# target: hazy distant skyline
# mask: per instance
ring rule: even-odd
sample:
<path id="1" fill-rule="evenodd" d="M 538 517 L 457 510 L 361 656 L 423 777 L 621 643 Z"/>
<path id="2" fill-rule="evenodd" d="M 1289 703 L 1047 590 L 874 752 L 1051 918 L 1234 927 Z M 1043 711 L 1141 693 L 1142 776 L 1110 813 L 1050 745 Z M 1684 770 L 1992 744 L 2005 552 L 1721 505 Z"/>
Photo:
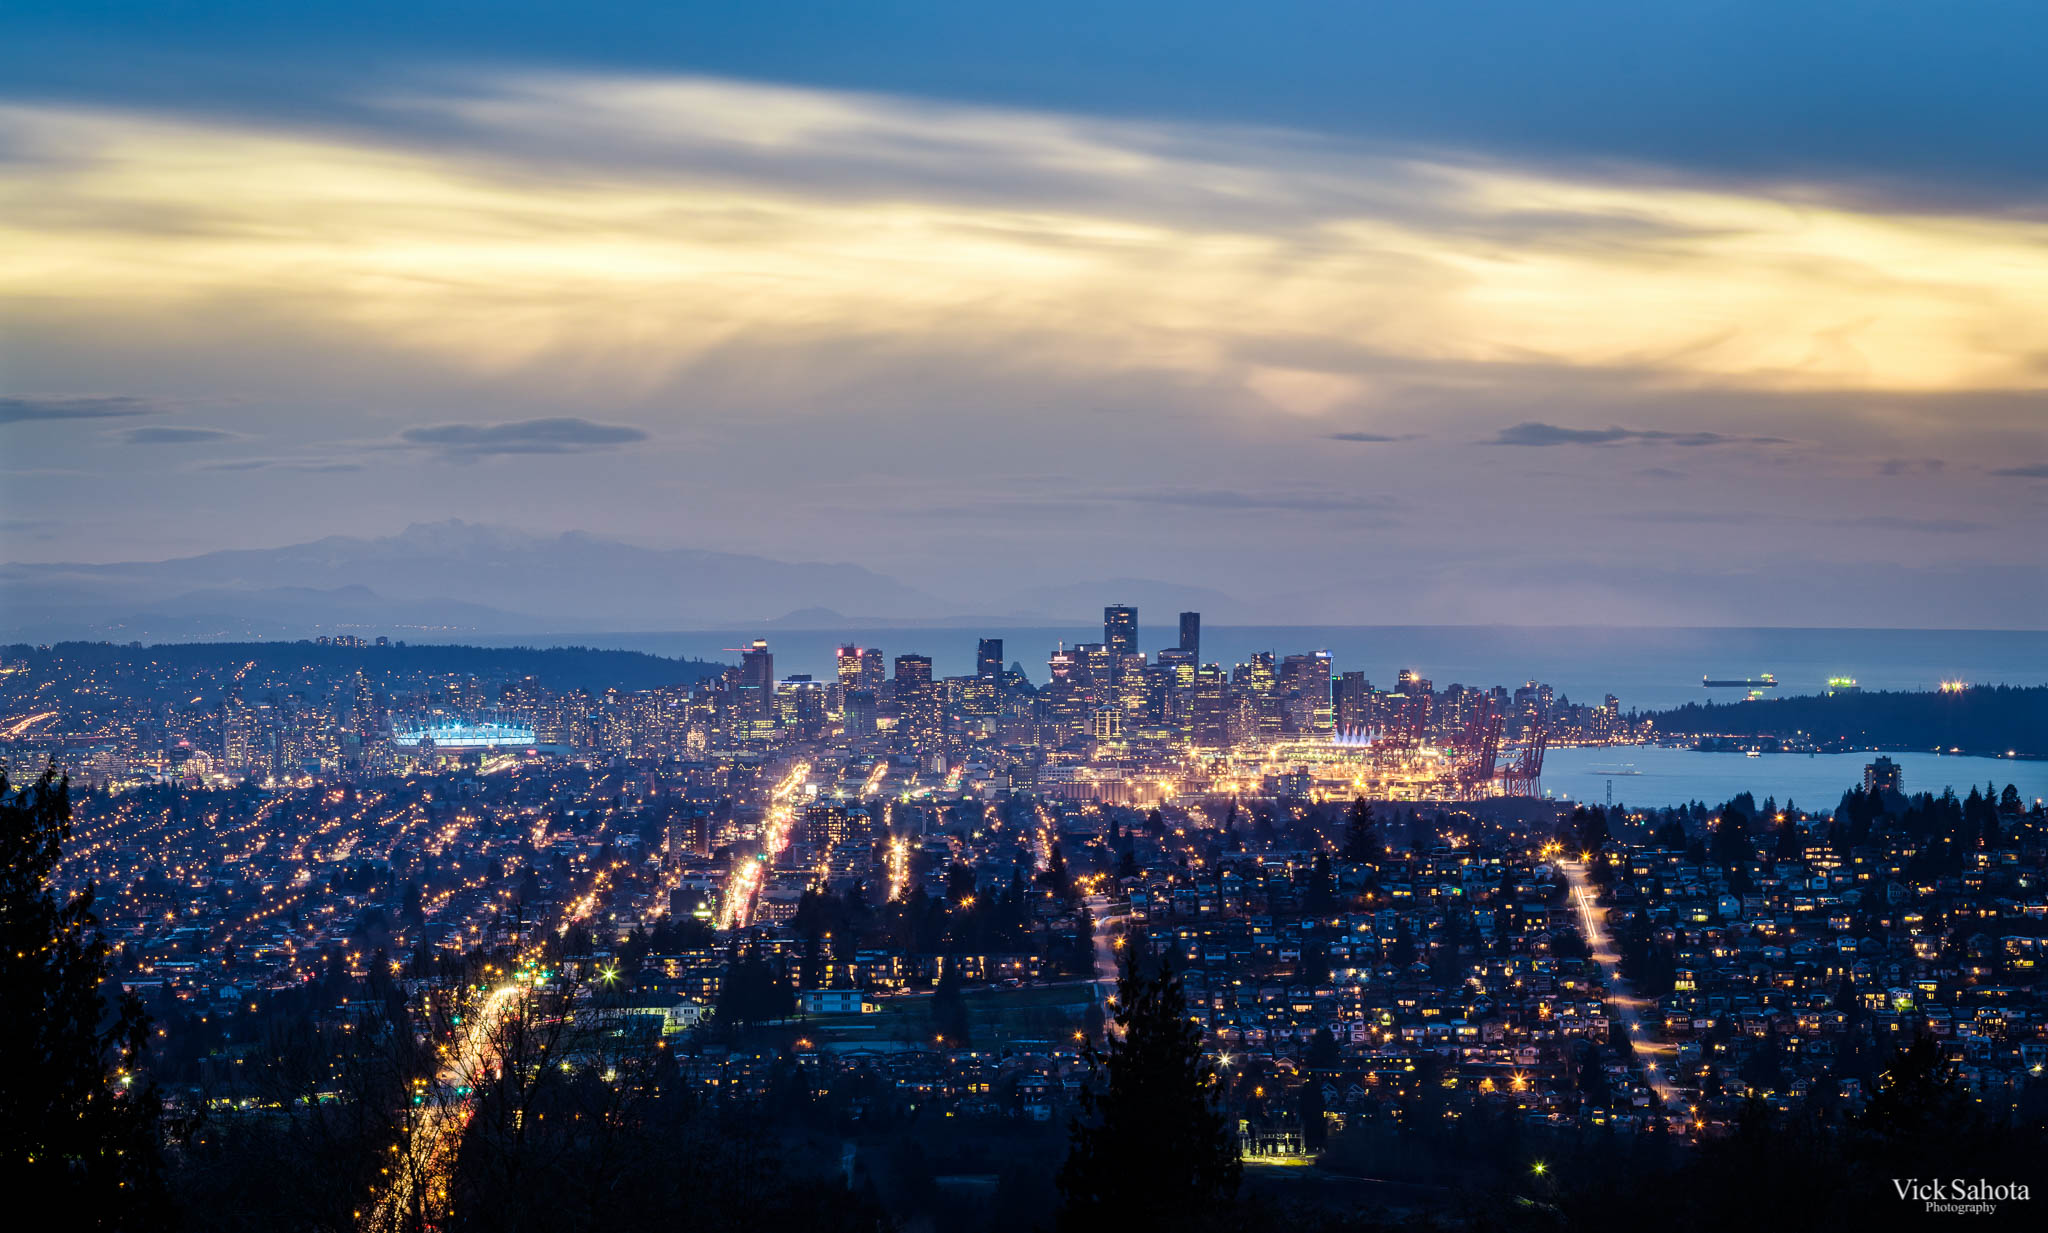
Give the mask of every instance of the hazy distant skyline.
<path id="1" fill-rule="evenodd" d="M 794 6 L 653 15 L 603 5 L 291 6 L 90 5 L 0 20 L 0 560 L 114 562 L 398 532 L 443 519 L 868 568 L 951 602 L 1118 577 L 1214 588 L 1273 621 L 2044 626 L 2048 352 L 2048 86 L 2029 61 L 2044 22 L 2026 7 L 1777 4 L 1646 11 L 1618 5 L 1487 6 L 1431 17 L 1316 8 Z"/>

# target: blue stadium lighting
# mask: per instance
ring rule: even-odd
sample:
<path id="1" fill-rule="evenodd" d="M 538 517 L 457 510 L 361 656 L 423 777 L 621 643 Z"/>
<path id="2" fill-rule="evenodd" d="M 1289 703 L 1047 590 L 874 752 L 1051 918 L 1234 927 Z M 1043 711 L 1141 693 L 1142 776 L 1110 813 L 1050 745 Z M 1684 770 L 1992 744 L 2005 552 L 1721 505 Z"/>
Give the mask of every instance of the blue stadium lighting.
<path id="1" fill-rule="evenodd" d="M 403 747 L 416 747 L 428 739 L 438 748 L 484 748 L 505 746 L 532 745 L 535 741 L 536 733 L 534 727 L 498 722 L 481 722 L 450 721 L 434 724 L 397 728 L 393 735 L 393 744 Z"/>

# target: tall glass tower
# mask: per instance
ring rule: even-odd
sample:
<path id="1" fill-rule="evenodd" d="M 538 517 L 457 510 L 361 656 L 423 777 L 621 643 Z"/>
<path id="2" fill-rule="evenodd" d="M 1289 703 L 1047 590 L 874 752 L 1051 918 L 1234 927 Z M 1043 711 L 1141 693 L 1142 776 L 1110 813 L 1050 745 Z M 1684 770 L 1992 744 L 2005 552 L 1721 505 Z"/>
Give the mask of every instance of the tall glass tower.
<path id="1" fill-rule="evenodd" d="M 1104 644 L 1111 654 L 1113 663 L 1123 656 L 1138 653 L 1137 608 L 1128 606 L 1114 605 L 1104 608 Z"/>

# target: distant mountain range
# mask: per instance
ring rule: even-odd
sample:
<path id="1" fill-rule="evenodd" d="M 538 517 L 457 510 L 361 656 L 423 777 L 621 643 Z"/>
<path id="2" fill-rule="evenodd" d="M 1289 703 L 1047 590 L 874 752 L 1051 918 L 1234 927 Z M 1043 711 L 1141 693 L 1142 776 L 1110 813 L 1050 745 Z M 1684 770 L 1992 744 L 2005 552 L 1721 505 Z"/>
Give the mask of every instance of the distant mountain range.
<path id="1" fill-rule="evenodd" d="M 1114 604 L 1137 606 L 1148 624 L 1172 625 L 1181 611 L 1199 611 L 1210 625 L 1256 623 L 1258 616 L 1236 598 L 1209 588 L 1128 577 L 1036 588 L 1016 593 L 1005 599 L 1005 609 L 1022 615 L 1055 618 L 1089 617 L 1099 620 L 1103 606 Z"/>
<path id="2" fill-rule="evenodd" d="M 469 634 L 512 635 L 548 630 L 591 632 L 881 623 L 945 623 L 969 619 L 1097 616 L 1108 601 L 1145 604 L 1151 611 L 1190 605 L 1224 620 L 1239 606 L 1216 592 L 1128 578 L 1023 592 L 977 613 L 857 565 L 790 561 L 692 549 L 649 549 L 575 532 L 551 537 L 456 521 L 413 525 L 400 534 L 379 538 L 332 537 L 287 547 L 222 551 L 156 563 L 0 565 L 0 639 L 39 642 L 73 638 L 152 641 L 267 639 L 346 633 L 441 640 Z"/>

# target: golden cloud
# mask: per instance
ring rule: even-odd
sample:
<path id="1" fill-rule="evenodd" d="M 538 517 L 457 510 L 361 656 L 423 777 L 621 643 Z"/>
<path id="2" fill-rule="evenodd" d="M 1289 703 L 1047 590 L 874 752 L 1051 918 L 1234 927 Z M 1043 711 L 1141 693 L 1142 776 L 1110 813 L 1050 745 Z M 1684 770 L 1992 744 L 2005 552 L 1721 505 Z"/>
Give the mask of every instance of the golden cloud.
<path id="1" fill-rule="evenodd" d="M 2023 221 L 1860 211 L 1819 201 L 1359 152 L 1286 134 L 1186 130 L 708 80 L 503 79 L 462 95 L 388 100 L 398 123 L 374 133 L 285 129 L 101 110 L 17 105 L 0 117 L 0 319 L 191 328 L 197 305 L 237 306 L 315 333 L 337 330 L 478 373 L 573 371 L 630 387 L 660 382 L 728 342 L 795 346 L 850 338 L 908 351 L 999 348 L 1016 362 L 1081 373 L 1157 370 L 1245 388 L 1249 403 L 1310 415 L 1370 394 L 1372 365 L 1391 357 L 1431 362 L 1623 367 L 1678 384 L 1913 392 L 2041 387 L 2048 345 L 2048 227 Z M 1324 368 L 1249 358 L 1277 338 L 1314 350 Z"/>

